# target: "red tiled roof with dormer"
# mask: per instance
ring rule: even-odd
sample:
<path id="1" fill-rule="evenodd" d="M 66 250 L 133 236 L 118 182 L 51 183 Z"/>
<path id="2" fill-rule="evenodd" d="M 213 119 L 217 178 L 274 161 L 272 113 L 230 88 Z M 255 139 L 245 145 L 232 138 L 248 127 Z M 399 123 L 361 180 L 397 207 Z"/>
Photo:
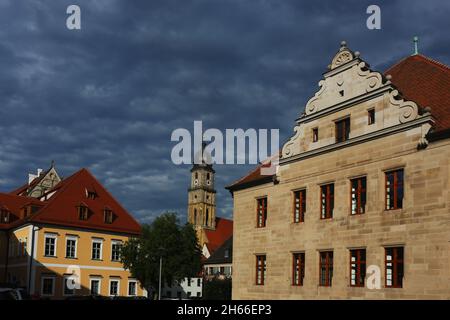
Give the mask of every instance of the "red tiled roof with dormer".
<path id="1" fill-rule="evenodd" d="M 98 181 L 87 169 L 82 169 L 71 176 L 63 180 L 41 198 L 42 201 L 32 198 L 7 194 L 0 194 L 0 206 L 3 198 L 5 205 L 16 208 L 20 204 L 32 201 L 43 206 L 38 210 L 27 219 L 18 222 L 24 223 L 27 222 L 75 227 L 121 233 L 132 234 L 139 234 L 141 230 L 140 225 Z M 81 203 L 88 207 L 89 212 L 87 220 L 80 220 L 79 215 L 78 208 Z M 113 211 L 113 219 L 112 223 L 105 223 L 104 214 L 105 209 Z M 95 198 L 93 199 L 87 197 L 87 191 L 95 191 Z"/>

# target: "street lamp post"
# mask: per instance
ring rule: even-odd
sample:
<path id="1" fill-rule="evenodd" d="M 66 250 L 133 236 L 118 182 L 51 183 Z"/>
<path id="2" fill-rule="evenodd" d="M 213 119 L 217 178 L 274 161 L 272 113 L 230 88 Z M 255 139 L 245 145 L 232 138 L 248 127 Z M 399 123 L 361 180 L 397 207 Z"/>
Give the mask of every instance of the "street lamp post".
<path id="1" fill-rule="evenodd" d="M 158 300 L 161 300 L 161 296 L 162 278 L 162 267 L 163 255 L 163 251 L 166 249 L 162 246 L 158 248 L 160 255 L 160 260 L 159 277 L 159 287 L 158 296 Z"/>
<path id="2" fill-rule="evenodd" d="M 159 278 L 159 286 L 158 299 L 161 300 L 161 286 L 162 270 L 162 255 L 160 255 L 160 261 Z"/>

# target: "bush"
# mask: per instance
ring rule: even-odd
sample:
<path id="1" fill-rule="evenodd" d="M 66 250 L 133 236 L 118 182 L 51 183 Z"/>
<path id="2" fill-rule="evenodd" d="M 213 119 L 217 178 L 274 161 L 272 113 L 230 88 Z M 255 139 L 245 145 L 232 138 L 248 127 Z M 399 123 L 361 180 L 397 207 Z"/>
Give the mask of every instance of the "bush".
<path id="1" fill-rule="evenodd" d="M 226 279 L 220 280 L 222 279 L 213 278 L 215 279 L 208 280 L 204 282 L 203 295 L 203 300 L 231 300 L 232 284 L 231 279 Z"/>

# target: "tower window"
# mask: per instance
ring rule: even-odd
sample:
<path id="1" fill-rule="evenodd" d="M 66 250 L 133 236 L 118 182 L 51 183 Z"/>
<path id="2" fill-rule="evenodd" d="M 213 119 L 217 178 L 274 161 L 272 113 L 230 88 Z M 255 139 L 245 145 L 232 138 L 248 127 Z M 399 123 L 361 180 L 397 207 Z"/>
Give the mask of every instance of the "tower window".
<path id="1" fill-rule="evenodd" d="M 368 125 L 371 125 L 375 123 L 375 109 L 372 109 L 368 110 Z"/>
<path id="2" fill-rule="evenodd" d="M 209 210 L 207 207 L 206 211 L 206 215 L 205 224 L 208 225 L 209 225 Z"/>
<path id="3" fill-rule="evenodd" d="M 210 173 L 208 171 L 207 176 L 207 180 L 210 180 Z"/>
<path id="4" fill-rule="evenodd" d="M 10 222 L 10 213 L 9 211 L 5 209 L 1 209 L 0 212 L 0 223 L 5 223 L 5 224 Z"/>
<path id="5" fill-rule="evenodd" d="M 336 134 L 336 143 L 343 142 L 349 139 L 350 127 L 350 118 L 348 117 L 346 118 L 338 121 L 337 120 L 335 124 Z"/>

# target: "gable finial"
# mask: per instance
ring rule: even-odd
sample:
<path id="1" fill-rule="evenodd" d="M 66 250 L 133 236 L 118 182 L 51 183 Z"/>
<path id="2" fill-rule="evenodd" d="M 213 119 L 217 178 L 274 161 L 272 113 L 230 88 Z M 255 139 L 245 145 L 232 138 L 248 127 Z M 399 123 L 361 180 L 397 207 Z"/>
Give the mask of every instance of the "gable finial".
<path id="1" fill-rule="evenodd" d="M 418 36 L 414 36 L 413 40 L 414 46 L 414 51 L 413 55 L 417 55 L 419 53 L 418 50 L 418 44 L 419 40 Z"/>

